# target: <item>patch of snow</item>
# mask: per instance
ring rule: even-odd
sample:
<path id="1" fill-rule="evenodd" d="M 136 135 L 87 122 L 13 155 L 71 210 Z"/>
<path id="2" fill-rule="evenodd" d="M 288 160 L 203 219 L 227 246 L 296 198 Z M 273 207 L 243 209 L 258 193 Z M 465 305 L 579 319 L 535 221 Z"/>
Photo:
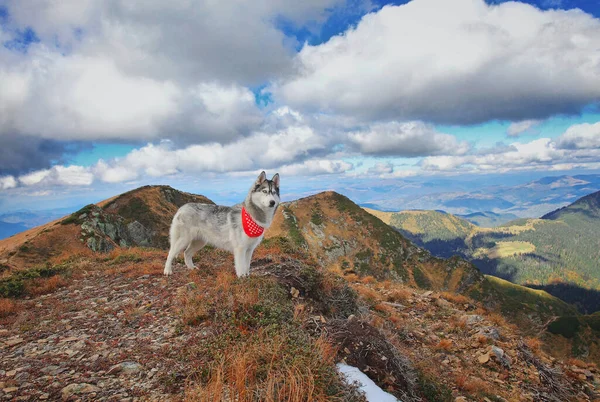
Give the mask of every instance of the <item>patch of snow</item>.
<path id="1" fill-rule="evenodd" d="M 337 366 L 338 370 L 344 375 L 345 379 L 348 384 L 358 383 L 359 387 L 365 394 L 366 399 L 370 402 L 401 402 L 397 398 L 383 390 L 366 375 L 357 368 L 343 363 L 338 363 Z"/>

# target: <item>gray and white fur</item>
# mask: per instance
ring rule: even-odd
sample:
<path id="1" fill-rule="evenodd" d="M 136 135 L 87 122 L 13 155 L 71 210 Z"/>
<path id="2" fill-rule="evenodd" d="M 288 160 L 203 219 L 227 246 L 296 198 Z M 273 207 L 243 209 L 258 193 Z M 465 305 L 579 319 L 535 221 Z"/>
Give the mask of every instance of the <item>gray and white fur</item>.
<path id="1" fill-rule="evenodd" d="M 275 174 L 271 180 L 267 180 L 264 170 L 254 183 L 243 203 L 231 207 L 199 203 L 189 203 L 182 206 L 174 216 L 170 229 L 170 250 L 165 264 L 164 275 L 172 275 L 172 260 L 184 250 L 184 258 L 186 266 L 191 269 L 195 268 L 192 259 L 196 252 L 207 244 L 232 252 L 234 256 L 235 268 L 238 278 L 249 274 L 251 258 L 255 249 L 263 239 L 264 233 L 257 237 L 250 237 L 245 234 L 241 219 L 241 211 L 243 206 L 257 224 L 266 229 L 271 225 L 275 213 L 280 202 L 279 189 L 280 180 L 279 174 Z"/>

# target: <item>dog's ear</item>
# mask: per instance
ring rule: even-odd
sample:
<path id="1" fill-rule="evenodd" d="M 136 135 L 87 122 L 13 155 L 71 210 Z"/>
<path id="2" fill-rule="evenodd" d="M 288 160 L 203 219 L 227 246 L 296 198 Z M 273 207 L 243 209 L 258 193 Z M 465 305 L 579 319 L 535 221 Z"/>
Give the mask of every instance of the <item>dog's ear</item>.
<path id="1" fill-rule="evenodd" d="M 260 186 L 266 179 L 266 175 L 265 171 L 262 171 L 255 182 L 255 186 Z"/>
<path id="2" fill-rule="evenodd" d="M 277 173 L 273 176 L 272 180 L 274 183 L 276 188 L 279 188 L 280 186 L 280 177 L 278 173 Z"/>

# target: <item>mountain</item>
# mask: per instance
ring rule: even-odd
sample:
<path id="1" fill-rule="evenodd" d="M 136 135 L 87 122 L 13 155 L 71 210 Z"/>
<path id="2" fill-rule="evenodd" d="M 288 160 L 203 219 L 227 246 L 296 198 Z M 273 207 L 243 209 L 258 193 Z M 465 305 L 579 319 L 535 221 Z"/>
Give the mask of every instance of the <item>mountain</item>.
<path id="1" fill-rule="evenodd" d="M 481 228 L 473 226 L 468 230 L 458 228 L 468 227 L 465 220 L 462 225 L 446 224 L 444 231 L 438 227 L 450 219 L 434 211 L 419 212 L 419 219 L 413 219 L 413 213 L 403 212 L 391 215 L 389 222 L 417 244 L 428 249 L 435 255 L 446 257 L 456 254 L 470 260 L 485 273 L 501 277 L 516 283 L 547 289 L 567 302 L 576 304 L 582 312 L 594 312 L 600 307 L 597 298 L 582 290 L 569 292 L 567 288 L 553 285 L 563 283 L 572 283 L 576 289 L 600 290 L 600 272 L 597 268 L 600 260 L 600 248 L 597 241 L 600 236 L 600 213 L 599 204 L 600 192 L 596 192 L 580 199 L 568 206 L 545 215 L 540 219 L 522 219 L 513 221 L 495 228 Z"/>
<path id="2" fill-rule="evenodd" d="M 148 400 L 280 400 L 293 401 L 318 400 L 365 401 L 355 388 L 338 375 L 336 363 L 343 362 L 360 370 L 379 386 L 403 401 L 528 400 L 592 400 L 597 396 L 598 354 L 593 346 L 576 355 L 585 360 L 566 360 L 573 354 L 555 346 L 586 342 L 594 322 L 544 291 L 533 290 L 482 275 L 473 265 L 458 258 L 443 260 L 414 245 L 401 234 L 342 195 L 328 192 L 282 204 L 254 257 L 249 278 L 235 278 L 232 254 L 207 246 L 196 255 L 197 270 L 188 270 L 179 259 L 170 278 L 161 275 L 165 258 L 164 241 L 168 223 L 178 204 L 191 200 L 209 202 L 204 198 L 159 185 L 140 189 L 86 208 L 73 215 L 0 242 L 0 250 L 8 250 L 9 264 L 0 275 L 0 301 L 2 397 L 8 400 L 119 400 L 133 397 Z M 578 336 L 567 338 L 562 325 L 553 325 L 554 332 L 545 331 L 548 322 L 555 323 L 557 319 L 580 322 Z M 27 255 L 37 261 L 36 266 L 26 260 Z"/>
<path id="3" fill-rule="evenodd" d="M 0 240 L 0 264 L 11 267 L 24 268 L 61 260 L 64 256 L 90 251 L 109 251 L 118 247 L 143 246 L 168 248 L 168 231 L 172 217 L 179 207 L 189 202 L 198 202 L 213 203 L 205 197 L 177 191 L 168 186 L 145 186 L 105 201 L 87 206 L 69 216 L 18 234 L 8 239 Z"/>
<path id="4" fill-rule="evenodd" d="M 567 221 L 568 222 L 572 220 L 580 220 L 586 218 L 594 220 L 600 219 L 600 190 L 599 192 L 593 193 L 581 198 L 572 204 L 547 214 L 542 217 L 542 219 Z"/>
<path id="5" fill-rule="evenodd" d="M 485 211 L 481 212 L 478 212 L 465 215 L 456 215 L 474 224 L 481 227 L 495 227 L 509 222 L 520 218 L 516 215 L 511 213 L 505 213 L 501 214 L 495 213 L 491 211 Z"/>

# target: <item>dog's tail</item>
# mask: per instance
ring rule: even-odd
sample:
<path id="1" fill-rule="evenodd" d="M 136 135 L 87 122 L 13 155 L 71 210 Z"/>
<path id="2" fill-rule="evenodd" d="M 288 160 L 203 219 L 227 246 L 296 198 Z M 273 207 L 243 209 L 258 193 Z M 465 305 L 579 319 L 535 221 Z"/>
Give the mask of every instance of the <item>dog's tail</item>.
<path id="1" fill-rule="evenodd" d="M 174 216 L 171 223 L 169 233 L 169 240 L 171 245 L 176 238 L 177 240 L 177 232 L 178 228 L 177 227 L 177 223 L 179 212 L 179 210 Z"/>

